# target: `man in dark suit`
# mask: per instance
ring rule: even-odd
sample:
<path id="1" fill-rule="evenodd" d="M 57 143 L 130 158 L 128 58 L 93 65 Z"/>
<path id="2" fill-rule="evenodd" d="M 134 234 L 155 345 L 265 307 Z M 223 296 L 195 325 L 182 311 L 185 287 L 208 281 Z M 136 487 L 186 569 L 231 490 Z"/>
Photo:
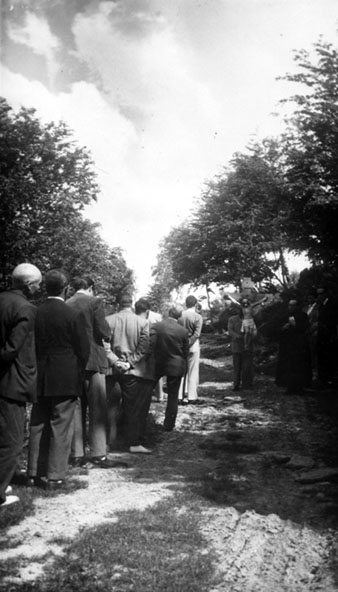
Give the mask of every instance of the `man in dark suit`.
<path id="1" fill-rule="evenodd" d="M 241 308 L 238 313 L 229 317 L 228 324 L 228 332 L 231 339 L 231 346 L 233 362 L 233 390 L 238 391 L 240 386 L 244 389 L 251 389 L 253 385 L 254 374 L 253 365 L 254 340 L 257 335 L 257 330 L 255 325 L 245 348 L 244 335 L 242 331 L 243 313 Z M 250 305 L 249 301 L 246 298 L 242 300 L 242 306 L 245 307 Z"/>
<path id="2" fill-rule="evenodd" d="M 173 304 L 169 309 L 168 314 L 168 318 L 152 326 L 150 330 L 151 350 L 155 358 L 156 374 L 157 379 L 163 376 L 167 376 L 167 387 L 168 395 L 164 423 L 164 427 L 165 431 L 172 431 L 175 425 L 178 408 L 178 395 L 182 377 L 186 371 L 187 361 L 189 350 L 189 335 L 187 329 L 178 324 L 178 320 L 181 316 L 184 308 L 178 304 Z"/>
<path id="3" fill-rule="evenodd" d="M 107 358 L 103 343 L 104 339 L 109 341 L 111 333 L 110 328 L 105 318 L 104 301 L 94 296 L 94 281 L 88 277 L 76 277 L 71 284 L 76 293 L 66 301 L 67 305 L 74 310 L 82 312 L 85 318 L 85 325 L 90 345 L 90 353 L 85 372 L 85 390 L 76 407 L 74 421 L 74 434 L 72 446 L 72 457 L 71 461 L 74 466 L 80 466 L 84 463 L 85 445 L 86 412 L 88 406 L 89 424 L 89 431 L 88 436 L 90 452 L 89 461 L 95 466 L 102 468 L 110 468 L 115 465 L 106 457 L 107 447 L 107 405 L 105 376 L 108 366 Z"/>
<path id="4" fill-rule="evenodd" d="M 38 378 L 38 397 L 32 408 L 30 423 L 30 436 L 28 462 L 28 476 L 29 484 L 46 484 L 40 479 L 46 476 L 48 488 L 53 489 L 62 486 L 66 475 L 71 444 L 73 420 L 77 397 L 81 394 L 84 371 L 89 355 L 89 341 L 87 336 L 83 314 L 73 310 L 64 303 L 65 293 L 68 283 L 66 275 L 60 270 L 50 270 L 45 277 L 45 284 L 47 299 L 38 309 L 35 322 Z"/>
<path id="5" fill-rule="evenodd" d="M 33 401 L 36 396 L 36 362 L 34 332 L 36 309 L 27 299 L 38 291 L 41 281 L 41 272 L 33 265 L 26 263 L 18 265 L 14 270 L 12 277 L 13 289 L 0 294 L 0 507 L 19 501 L 17 496 L 7 495 L 9 484 L 16 471 L 24 440 L 25 408 L 27 401 Z"/>

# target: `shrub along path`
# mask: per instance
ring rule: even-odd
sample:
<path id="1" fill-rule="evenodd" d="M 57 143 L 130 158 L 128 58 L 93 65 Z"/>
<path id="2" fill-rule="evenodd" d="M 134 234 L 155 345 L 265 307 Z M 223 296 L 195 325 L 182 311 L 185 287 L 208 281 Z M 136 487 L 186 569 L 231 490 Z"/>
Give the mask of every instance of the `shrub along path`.
<path id="1" fill-rule="evenodd" d="M 0 589 L 7 592 L 30 591 L 147 591 L 270 592 L 333 592 L 338 590 L 338 500 L 337 403 L 335 393 L 311 393 L 302 397 L 290 397 L 275 387 L 272 377 L 257 376 L 255 390 L 232 393 L 230 358 L 220 357 L 209 347 L 201 364 L 201 382 L 199 405 L 180 407 L 176 430 L 168 434 L 161 430 L 165 404 L 153 402 L 149 433 L 155 448 L 151 456 L 138 456 L 120 452 L 112 453 L 111 458 L 122 458 L 130 464 L 128 469 L 101 470 L 70 470 L 68 487 L 63 491 L 53 492 L 16 488 L 22 500 L 21 506 L 1 509 L 0 568 Z"/>

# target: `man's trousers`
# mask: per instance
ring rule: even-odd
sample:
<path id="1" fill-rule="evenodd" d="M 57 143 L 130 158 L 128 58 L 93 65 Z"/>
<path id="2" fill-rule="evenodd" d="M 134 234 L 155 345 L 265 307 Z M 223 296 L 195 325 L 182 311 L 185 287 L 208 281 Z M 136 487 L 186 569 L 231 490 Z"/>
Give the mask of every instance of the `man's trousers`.
<path id="1" fill-rule="evenodd" d="M 167 402 L 165 414 L 164 425 L 164 429 L 167 431 L 171 431 L 175 426 L 176 419 L 178 410 L 178 397 L 182 376 L 167 376 Z"/>
<path id="2" fill-rule="evenodd" d="M 31 415 L 29 431 L 30 435 L 28 461 L 28 477 L 46 477 L 52 480 L 64 480 L 66 475 L 71 444 L 73 420 L 76 403 L 76 397 L 40 397 L 37 402 L 33 404 Z"/>
<path id="3" fill-rule="evenodd" d="M 22 450 L 24 438 L 25 414 L 25 403 L 20 402 L 10 399 L 0 397 L 0 503 L 6 500 L 6 496 L 5 491 L 11 480 L 16 470 Z"/>
<path id="4" fill-rule="evenodd" d="M 187 372 L 185 377 L 182 381 L 179 393 L 179 397 L 180 401 L 183 397 L 187 397 L 189 401 L 197 400 L 198 396 L 199 375 L 200 353 L 200 343 L 198 339 L 191 347 L 189 350 L 189 353 L 187 361 Z"/>
<path id="5" fill-rule="evenodd" d="M 90 372 L 86 371 L 85 378 L 85 391 L 83 396 L 77 400 L 74 418 L 74 430 L 71 453 L 72 457 L 83 457 L 85 454 L 87 407 L 88 409 L 88 440 L 90 452 L 90 457 L 101 457 L 106 455 L 107 451 L 107 406 L 105 374 L 97 372 Z"/>
<path id="6" fill-rule="evenodd" d="M 248 388 L 252 388 L 253 384 L 253 353 L 249 351 L 244 351 L 241 353 L 233 353 L 233 380 L 234 388 L 237 389 L 241 386 L 245 389 Z"/>

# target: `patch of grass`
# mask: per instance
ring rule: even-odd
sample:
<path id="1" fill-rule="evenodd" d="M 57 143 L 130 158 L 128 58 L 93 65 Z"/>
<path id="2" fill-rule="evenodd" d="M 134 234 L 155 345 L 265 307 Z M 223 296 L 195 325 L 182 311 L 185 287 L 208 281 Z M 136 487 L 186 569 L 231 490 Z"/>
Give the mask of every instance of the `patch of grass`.
<path id="1" fill-rule="evenodd" d="M 31 583 L 27 583 L 22 587 L 13 583 L 0 584 L 0 590 L 8 592 L 77 592 L 105 592 L 109 590 L 119 592 L 176 592 L 181 590 L 185 592 L 206 592 L 214 586 L 214 558 L 212 552 L 206 550 L 207 546 L 198 528 L 199 514 L 196 504 L 182 505 L 182 498 L 177 497 L 169 499 L 143 511 L 119 512 L 117 522 L 105 524 L 85 531 L 73 542 L 65 546 L 63 558 L 58 557 L 53 564 L 48 566 L 43 578 Z"/>
<path id="2" fill-rule="evenodd" d="M 82 480 L 71 477 L 60 490 L 52 491 L 47 491 L 38 487 L 13 486 L 13 493 L 20 498 L 20 502 L 0 509 L 0 531 L 8 528 L 14 525 L 18 524 L 28 516 L 34 514 L 34 500 L 38 497 L 55 497 L 61 494 L 66 494 L 71 493 L 79 489 L 87 488 L 88 484 Z M 8 546 L 8 542 L 2 541 L 0 539 L 0 549 L 7 548 Z"/>
<path id="3" fill-rule="evenodd" d="M 199 370 L 200 376 L 200 383 L 207 382 L 223 382 L 228 379 L 229 375 L 231 375 L 227 369 L 222 368 L 218 368 L 209 365 L 203 362 L 200 362 Z"/>

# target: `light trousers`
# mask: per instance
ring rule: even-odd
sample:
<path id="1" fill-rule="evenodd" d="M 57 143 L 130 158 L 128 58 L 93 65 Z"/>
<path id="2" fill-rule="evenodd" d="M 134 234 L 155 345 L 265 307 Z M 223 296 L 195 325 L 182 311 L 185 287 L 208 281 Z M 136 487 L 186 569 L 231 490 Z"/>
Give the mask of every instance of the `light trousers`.
<path id="1" fill-rule="evenodd" d="M 88 441 L 90 452 L 90 457 L 101 457 L 106 455 L 107 449 L 107 409 L 106 386 L 105 374 L 97 372 L 86 372 L 85 387 L 84 397 L 78 398 L 74 416 L 74 429 L 71 453 L 72 457 L 80 457 L 85 456 L 87 408 L 88 410 Z"/>
<path id="2" fill-rule="evenodd" d="M 198 339 L 190 348 L 187 363 L 187 371 L 186 376 L 182 378 L 179 394 L 179 400 L 182 400 L 183 397 L 186 397 L 190 400 L 197 400 L 198 396 L 199 374 L 200 352 L 200 344 Z"/>

